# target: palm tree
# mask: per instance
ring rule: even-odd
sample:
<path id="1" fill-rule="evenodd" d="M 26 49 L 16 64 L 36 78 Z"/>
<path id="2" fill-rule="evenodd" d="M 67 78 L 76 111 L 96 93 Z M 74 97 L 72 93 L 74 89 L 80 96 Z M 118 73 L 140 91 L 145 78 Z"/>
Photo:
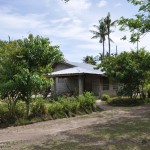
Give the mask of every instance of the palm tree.
<path id="1" fill-rule="evenodd" d="M 114 26 L 115 26 L 116 22 L 117 21 L 113 21 L 112 23 L 111 18 L 109 11 L 108 14 L 104 20 L 106 26 L 108 39 L 109 55 L 110 56 L 111 49 L 110 42 L 114 42 L 113 41 L 110 37 L 110 33 L 114 32 L 110 29 L 110 28 Z"/>
<path id="2" fill-rule="evenodd" d="M 95 57 L 91 56 L 88 56 L 87 54 L 87 56 L 83 58 L 83 62 L 89 64 L 96 65 L 96 61 Z"/>
<path id="3" fill-rule="evenodd" d="M 105 42 L 106 38 L 104 37 L 108 34 L 107 33 L 105 22 L 103 17 L 100 21 L 99 19 L 99 25 L 98 26 L 96 25 L 93 26 L 98 30 L 96 31 L 90 30 L 90 33 L 91 31 L 94 35 L 92 38 L 92 39 L 99 38 L 99 43 L 103 43 L 103 57 L 104 59 L 105 51 Z"/>

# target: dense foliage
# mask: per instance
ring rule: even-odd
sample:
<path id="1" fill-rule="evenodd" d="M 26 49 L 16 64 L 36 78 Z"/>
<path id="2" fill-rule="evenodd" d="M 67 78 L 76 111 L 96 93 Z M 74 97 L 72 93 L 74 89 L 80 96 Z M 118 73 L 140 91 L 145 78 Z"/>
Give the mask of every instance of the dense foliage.
<path id="1" fill-rule="evenodd" d="M 87 55 L 87 56 L 83 58 L 83 62 L 88 64 L 95 65 L 96 65 L 97 61 L 96 57 L 90 56 Z"/>
<path id="2" fill-rule="evenodd" d="M 25 102 L 18 102 L 16 107 L 15 108 L 15 115 L 13 118 L 9 115 L 9 111 L 6 102 L 1 103 L 0 108 L 0 125 L 2 126 L 6 126 L 12 124 L 17 124 L 15 125 L 22 124 L 31 123 L 36 121 L 40 121 L 44 120 L 62 118 L 67 117 L 71 117 L 82 114 L 90 113 L 97 110 L 101 110 L 95 105 L 95 101 L 96 99 L 94 95 L 89 92 L 85 92 L 84 94 L 77 97 L 58 97 L 58 99 L 59 100 L 55 101 L 53 99 L 49 101 L 39 97 L 31 100 L 31 106 L 30 108 L 31 112 L 29 117 L 27 119 L 26 116 L 26 111 Z"/>
<path id="3" fill-rule="evenodd" d="M 122 97 L 123 98 L 119 97 L 114 97 L 116 98 L 111 98 L 108 100 L 107 101 L 108 104 L 114 106 L 124 106 L 125 107 L 136 106 L 144 104 L 150 104 L 150 98 L 142 99 L 139 98 L 133 99 L 126 98 Z"/>
<path id="4" fill-rule="evenodd" d="M 118 22 L 121 26 L 120 30 L 123 31 L 127 29 L 131 32 L 130 42 L 133 42 L 134 43 L 139 41 L 141 37 L 141 35 L 145 34 L 149 32 L 150 32 L 150 1 L 148 0 L 127 0 L 130 2 L 134 4 L 134 5 L 138 5 L 139 7 L 139 11 L 135 16 L 134 18 L 129 18 L 121 17 L 121 18 Z M 126 35 L 125 37 L 122 38 L 125 39 L 126 39 Z"/>
<path id="5" fill-rule="evenodd" d="M 63 56 L 61 52 L 60 51 L 58 46 L 51 46 L 48 38 L 44 38 L 39 36 L 34 37 L 31 33 L 27 38 L 11 41 L 7 42 L 3 41 L 0 42 L 0 97 L 8 102 L 8 107 L 11 115 L 14 116 L 15 107 L 18 101 L 21 100 L 26 102 L 27 110 L 27 115 L 29 115 L 30 105 L 31 96 L 34 94 L 39 94 L 44 89 L 52 84 L 52 80 L 48 79 L 46 76 L 46 74 L 51 72 L 51 65 L 56 62 L 62 61 L 63 60 Z"/>
<path id="6" fill-rule="evenodd" d="M 104 58 L 99 66 L 100 67 L 102 67 L 103 71 L 105 71 L 108 77 L 113 80 L 114 80 L 121 84 L 120 85 L 118 90 L 118 94 L 122 96 L 128 96 L 132 99 L 133 98 L 135 98 L 140 95 L 144 99 L 147 93 L 145 93 L 144 87 L 150 83 L 150 52 L 146 51 L 143 49 L 142 49 L 137 52 L 133 51 L 129 52 L 122 52 L 120 55 L 116 56 L 112 56 Z"/>
<path id="7" fill-rule="evenodd" d="M 101 100 L 106 101 L 108 101 L 110 98 L 111 97 L 107 94 L 102 94 L 101 99 Z"/>

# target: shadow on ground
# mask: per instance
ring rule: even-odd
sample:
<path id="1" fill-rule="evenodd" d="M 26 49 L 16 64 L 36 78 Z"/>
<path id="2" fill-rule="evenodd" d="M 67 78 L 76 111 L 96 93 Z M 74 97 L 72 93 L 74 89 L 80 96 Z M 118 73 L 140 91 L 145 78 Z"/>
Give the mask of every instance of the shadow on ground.
<path id="1" fill-rule="evenodd" d="M 102 124 L 100 123 L 83 128 L 81 128 L 60 133 L 52 136 L 48 136 L 46 141 L 41 144 L 32 146 L 31 145 L 30 149 L 39 150 L 93 150 L 145 150 L 149 150 L 150 146 L 150 113 L 149 106 L 147 106 L 145 110 L 141 107 L 137 108 L 133 108 L 129 115 L 132 117 L 123 117 L 119 119 L 115 120 L 111 120 L 107 122 Z"/>

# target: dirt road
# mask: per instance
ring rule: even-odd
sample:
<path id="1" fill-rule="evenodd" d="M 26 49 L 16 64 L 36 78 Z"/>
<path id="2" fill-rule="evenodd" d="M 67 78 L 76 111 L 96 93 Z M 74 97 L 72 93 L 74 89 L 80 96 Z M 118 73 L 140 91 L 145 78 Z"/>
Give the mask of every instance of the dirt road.
<path id="1" fill-rule="evenodd" d="M 105 105 L 102 106 L 104 110 L 105 111 L 93 113 L 89 115 L 77 116 L 78 117 L 60 119 L 47 121 L 23 126 L 13 127 L 9 127 L 4 129 L 0 129 L 0 149 L 21 149 L 19 148 L 24 146 L 22 145 L 29 145 L 38 143 L 36 142 L 41 142 L 46 139 L 46 137 L 50 135 L 54 135 L 61 132 L 76 129 L 81 127 L 85 127 L 93 125 L 100 124 L 102 125 L 107 123 L 108 122 L 113 121 L 117 122 L 124 118 L 131 118 L 140 117 L 140 115 L 146 111 L 150 111 L 150 106 L 141 106 L 128 108 L 114 107 L 108 107 Z M 10 146 L 13 145 L 13 147 Z M 15 144 L 18 143 L 20 144 Z"/>

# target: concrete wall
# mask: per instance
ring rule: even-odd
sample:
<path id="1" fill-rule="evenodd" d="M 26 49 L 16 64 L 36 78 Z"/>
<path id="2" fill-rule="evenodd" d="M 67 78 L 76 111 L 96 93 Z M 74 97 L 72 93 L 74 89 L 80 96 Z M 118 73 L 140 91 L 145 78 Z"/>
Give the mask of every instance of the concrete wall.
<path id="1" fill-rule="evenodd" d="M 116 96 L 116 89 L 114 89 L 114 83 L 111 81 L 109 81 L 109 90 L 103 90 L 103 83 L 104 77 L 95 75 L 86 75 L 85 78 L 85 91 L 89 91 L 93 92 L 95 96 L 99 97 L 103 96 L 101 95 L 104 94 L 104 93 L 109 95 L 112 96 Z"/>
<path id="2" fill-rule="evenodd" d="M 64 78 L 56 78 L 55 80 L 55 84 L 56 82 L 55 87 L 56 91 L 54 91 L 54 87 L 52 88 L 52 92 L 55 92 L 55 94 L 60 95 L 67 93 L 74 94 L 74 93 L 78 93 L 78 77 L 66 77 Z"/>
<path id="3" fill-rule="evenodd" d="M 111 96 L 112 97 L 116 96 L 116 89 L 114 89 L 114 87 L 115 83 L 109 80 L 109 90 L 103 90 L 103 81 L 104 77 L 101 77 L 100 80 L 100 91 L 99 95 L 101 98 L 102 94 L 107 94 Z"/>
<path id="4" fill-rule="evenodd" d="M 91 75 L 87 75 L 83 76 L 83 78 L 84 83 L 83 81 L 84 86 L 83 84 L 84 91 L 88 91 L 93 92 L 95 96 L 100 97 L 105 93 L 105 94 L 109 94 L 111 96 L 116 96 L 116 90 L 114 88 L 114 83 L 110 81 L 109 82 L 109 90 L 103 90 L 103 77 Z M 55 90 L 56 88 L 55 93 L 58 95 L 62 95 L 67 93 L 74 94 L 78 94 L 79 90 L 79 77 L 77 76 L 73 76 L 75 77 L 71 77 L 57 78 L 55 80 L 56 84 L 55 85 Z M 54 86 L 52 89 L 52 92 L 54 92 Z"/>
<path id="5" fill-rule="evenodd" d="M 116 96 L 116 90 L 114 88 L 114 83 L 110 81 L 109 82 L 109 90 L 103 90 L 103 83 L 104 77 L 98 75 L 94 75 L 86 74 L 88 75 L 83 75 L 83 84 L 84 91 L 89 91 L 93 92 L 95 96 L 100 97 L 101 97 L 101 95 L 105 93 L 110 95 L 111 96 Z M 59 95 L 59 94 L 61 95 L 67 93 L 78 93 L 79 91 L 79 77 L 77 76 L 67 76 L 69 77 L 59 78 L 55 78 L 55 83 L 56 83 L 52 88 L 52 92 L 54 92 Z M 54 69 L 54 71 L 57 71 L 65 69 L 67 69 L 73 67 L 67 64 L 57 64 Z"/>

